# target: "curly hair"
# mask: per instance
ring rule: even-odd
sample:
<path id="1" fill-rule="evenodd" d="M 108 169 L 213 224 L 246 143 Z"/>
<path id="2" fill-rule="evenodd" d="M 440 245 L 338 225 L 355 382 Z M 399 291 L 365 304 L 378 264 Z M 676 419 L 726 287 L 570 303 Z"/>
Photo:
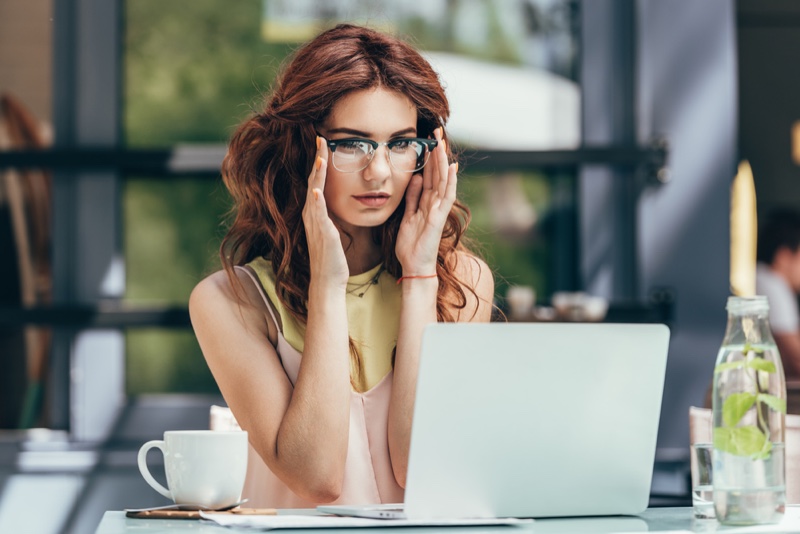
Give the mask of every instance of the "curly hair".
<path id="1" fill-rule="evenodd" d="M 303 323 L 307 323 L 307 304 L 310 275 L 309 254 L 302 214 L 307 192 L 308 180 L 315 159 L 317 127 L 324 122 L 337 102 L 354 91 L 382 87 L 405 95 L 417 109 L 417 131 L 419 137 L 432 137 L 434 128 L 444 127 L 449 115 L 449 105 L 438 75 L 421 55 L 406 42 L 364 27 L 342 24 L 322 33 L 299 49 L 280 74 L 263 108 L 239 126 L 233 135 L 222 168 L 223 180 L 234 200 L 232 223 L 220 247 L 221 261 L 231 281 L 235 281 L 233 267 L 261 257 L 271 261 L 275 274 L 277 297 L 289 313 Z M 468 208 L 457 200 L 447 218 L 439 248 L 436 268 L 439 281 L 437 315 L 438 321 L 455 321 L 454 310 L 466 307 L 466 296 L 456 275 L 457 252 L 467 250 L 462 238 L 471 218 Z M 395 242 L 406 205 L 404 201 L 382 226 L 373 229 L 373 238 L 381 249 L 385 271 L 398 279 L 403 273 L 395 252 Z M 465 284 L 468 291 L 474 292 L 470 284 Z M 453 159 L 447 142 L 448 157 Z"/>

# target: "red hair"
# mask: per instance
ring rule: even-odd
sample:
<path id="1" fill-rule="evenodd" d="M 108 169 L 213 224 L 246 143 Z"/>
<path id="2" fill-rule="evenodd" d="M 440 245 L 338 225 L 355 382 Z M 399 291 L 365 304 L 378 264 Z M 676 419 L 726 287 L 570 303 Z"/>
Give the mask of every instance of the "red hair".
<path id="1" fill-rule="evenodd" d="M 277 295 L 282 305 L 296 318 L 305 324 L 310 274 L 308 249 L 302 215 L 307 192 L 307 183 L 316 153 L 316 128 L 324 122 L 337 102 L 350 93 L 379 86 L 405 95 L 417 109 L 417 135 L 424 138 L 432 135 L 435 128 L 444 126 L 449 116 L 449 105 L 437 73 L 415 49 L 404 41 L 363 27 L 340 25 L 321 34 L 300 48 L 279 76 L 262 110 L 240 125 L 233 135 L 222 168 L 223 179 L 234 200 L 234 219 L 220 249 L 221 261 L 231 280 L 235 280 L 232 268 L 262 256 L 271 262 L 275 273 Z M 471 216 L 468 208 L 456 200 L 447 219 L 438 251 L 437 272 L 439 279 L 437 314 L 439 321 L 455 320 L 454 309 L 466 307 L 465 293 L 454 273 L 459 250 L 466 250 L 461 240 Z M 404 200 L 385 223 L 373 231 L 374 240 L 381 247 L 384 267 L 396 279 L 403 273 L 395 252 L 396 238 L 405 207 Z"/>

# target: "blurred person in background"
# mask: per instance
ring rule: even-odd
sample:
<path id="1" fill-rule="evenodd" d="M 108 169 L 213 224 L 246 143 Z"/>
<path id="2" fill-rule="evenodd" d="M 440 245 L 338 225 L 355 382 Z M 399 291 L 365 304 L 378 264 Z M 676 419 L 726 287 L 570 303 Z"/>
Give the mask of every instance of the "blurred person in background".
<path id="1" fill-rule="evenodd" d="M 769 304 L 769 320 L 777 346 L 781 356 L 787 379 L 800 379 L 800 312 L 798 308 L 798 292 L 800 292 L 800 212 L 785 209 L 771 213 L 759 228 L 757 246 L 756 293 L 767 297 Z"/>
<path id="2" fill-rule="evenodd" d="M 266 466 L 259 496 L 248 495 L 251 507 L 312 507 L 320 503 L 361 503 L 402 502 L 422 331 L 427 324 L 439 321 L 489 321 L 495 284 L 489 268 L 466 247 L 464 238 L 470 211 L 456 199 L 457 170 L 445 130 L 449 106 L 436 71 L 406 42 L 362 27 L 342 25 L 324 32 L 298 50 L 279 77 L 262 110 L 242 124 L 233 135 L 223 166 L 223 179 L 235 202 L 234 219 L 220 250 L 223 269 L 197 284 L 189 300 L 192 322 L 204 356 L 232 412 Z"/>

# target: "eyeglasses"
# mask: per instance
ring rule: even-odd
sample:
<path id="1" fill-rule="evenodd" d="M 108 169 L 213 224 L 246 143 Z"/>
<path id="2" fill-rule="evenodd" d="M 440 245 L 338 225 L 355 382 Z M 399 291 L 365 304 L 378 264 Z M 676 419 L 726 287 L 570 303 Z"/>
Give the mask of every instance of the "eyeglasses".
<path id="1" fill-rule="evenodd" d="M 382 145 L 387 147 L 388 157 L 392 167 L 401 172 L 415 172 L 421 170 L 428 161 L 431 151 L 438 145 L 438 141 L 432 139 L 410 138 L 400 138 L 380 143 L 371 139 L 359 138 L 348 138 L 327 141 L 328 146 L 332 152 L 332 162 L 334 167 L 341 172 L 358 172 L 366 168 L 374 157 L 376 150 Z"/>

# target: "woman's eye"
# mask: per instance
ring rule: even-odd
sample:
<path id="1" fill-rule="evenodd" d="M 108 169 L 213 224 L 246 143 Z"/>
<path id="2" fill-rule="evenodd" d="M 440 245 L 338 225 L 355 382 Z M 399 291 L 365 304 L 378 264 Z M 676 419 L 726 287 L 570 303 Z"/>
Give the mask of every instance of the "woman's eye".
<path id="1" fill-rule="evenodd" d="M 397 141 L 392 141 L 391 146 L 391 150 L 403 151 L 407 150 L 411 144 L 411 140 L 395 140 Z"/>
<path id="2" fill-rule="evenodd" d="M 363 150 L 363 143 L 358 141 L 344 141 L 337 144 L 337 150 L 341 150 L 349 153 L 361 150 Z"/>

